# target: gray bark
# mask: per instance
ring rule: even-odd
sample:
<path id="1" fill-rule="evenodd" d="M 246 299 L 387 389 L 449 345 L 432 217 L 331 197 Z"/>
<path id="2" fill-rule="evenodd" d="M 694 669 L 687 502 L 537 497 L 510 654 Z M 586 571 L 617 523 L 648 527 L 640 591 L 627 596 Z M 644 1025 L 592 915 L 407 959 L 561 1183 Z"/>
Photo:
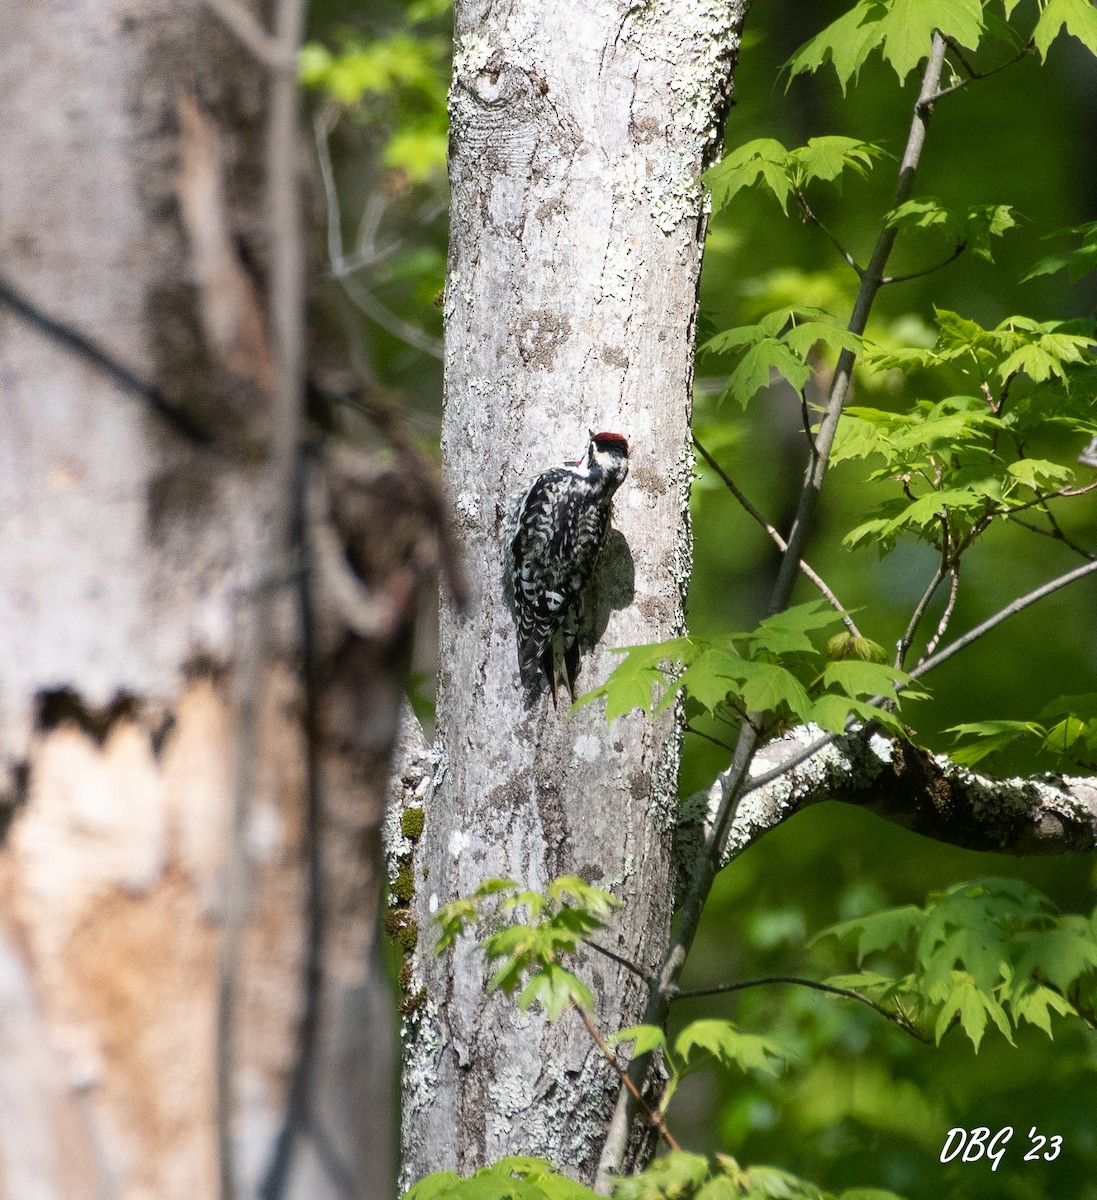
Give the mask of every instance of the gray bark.
<path id="1" fill-rule="evenodd" d="M 600 648 L 583 661 L 582 689 L 602 681 L 615 661 L 607 649 L 680 634 L 690 554 L 688 516 L 691 355 L 704 216 L 698 176 L 716 152 L 745 3 L 705 0 L 682 3 L 459 3 L 451 107 L 451 250 L 445 307 L 447 338 L 443 455 L 462 548 L 476 593 L 464 617 L 444 617 L 435 782 L 422 839 L 415 848 L 410 920 L 421 936 L 405 977 L 404 1182 L 441 1168 L 468 1171 L 509 1152 L 544 1154 L 575 1176 L 591 1180 L 618 1084 L 572 1013 L 550 1029 L 540 1013 L 518 1014 L 512 999 L 485 996 L 483 962 L 469 945 L 442 961 L 431 957 L 431 914 L 488 877 L 512 877 L 536 889 L 558 874 L 575 873 L 609 890 L 625 903 L 604 942 L 650 970 L 665 948 L 673 891 L 671 855 L 680 731 L 672 713 L 652 724 L 636 713 L 607 727 L 601 712 L 589 706 L 570 718 L 542 693 L 527 704 L 519 681 L 513 622 L 503 597 L 500 532 L 509 496 L 534 473 L 581 452 L 589 428 L 619 431 L 631 439 L 631 474 L 616 498 L 615 525 L 594 582 L 591 607 Z M 644 1008 L 644 985 L 615 963 L 592 957 L 584 966 L 600 1000 L 596 1021 L 607 1031 L 631 1023 Z"/>

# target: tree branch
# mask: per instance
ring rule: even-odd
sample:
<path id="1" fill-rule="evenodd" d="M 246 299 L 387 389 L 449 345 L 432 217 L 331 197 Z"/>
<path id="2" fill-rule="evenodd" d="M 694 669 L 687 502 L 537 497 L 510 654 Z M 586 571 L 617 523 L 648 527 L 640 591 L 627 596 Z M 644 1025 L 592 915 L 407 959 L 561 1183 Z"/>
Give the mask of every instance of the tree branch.
<path id="1" fill-rule="evenodd" d="M 864 278 L 865 270 L 842 244 L 832 232 L 818 217 L 808 204 L 805 196 L 801 192 L 794 193 L 804 215 L 804 216 L 818 227 L 831 242 L 845 262 L 852 268 L 859 278 Z"/>
<path id="2" fill-rule="evenodd" d="M 651 976 L 630 960 L 599 944 L 588 937 L 584 937 L 582 942 L 598 953 L 622 966 L 649 985 L 653 981 Z"/>
<path id="3" fill-rule="evenodd" d="M 177 433 L 193 443 L 208 449 L 213 447 L 213 438 L 209 431 L 199 425 L 184 411 L 171 404 L 158 387 L 143 379 L 106 349 L 78 330 L 44 311 L 11 285 L 6 279 L 0 277 L 0 306 L 6 306 L 22 320 L 65 349 L 100 370 L 120 388 L 139 398 Z"/>
<path id="4" fill-rule="evenodd" d="M 821 738 L 814 727 L 803 726 L 768 744 L 756 755 L 757 785 L 745 797 L 724 849 L 723 862 L 731 861 L 766 833 L 808 806 L 827 800 L 857 805 L 913 832 L 968 849 L 1023 856 L 1092 852 L 1097 846 L 1097 778 L 1059 777 L 996 779 L 955 764 L 946 756 L 931 753 L 881 735 Z M 704 803 L 712 812 L 720 800 L 717 784 L 703 793 L 686 802 L 695 808 Z"/>
<path id="5" fill-rule="evenodd" d="M 302 225 L 302 202 L 299 173 L 299 92 L 294 66 L 305 28 L 306 0 L 277 0 L 267 137 L 268 218 L 271 236 L 271 307 L 276 355 L 271 467 L 274 502 L 273 537 L 290 528 L 295 514 L 300 512 L 299 530 L 305 525 L 299 448 L 304 394 L 305 282 L 306 261 Z M 319 842 L 322 798 L 319 791 L 318 768 L 315 761 L 305 798 L 309 888 L 309 942 L 305 964 L 303 1008 L 300 1016 L 286 1108 L 271 1162 L 259 1191 L 264 1200 L 277 1200 L 284 1192 L 290 1172 L 295 1139 L 307 1121 L 323 982 L 322 868 Z M 311 601 L 302 599 L 302 641 L 311 642 Z M 301 597 L 309 596 L 306 583 Z"/>
<path id="6" fill-rule="evenodd" d="M 272 71 L 292 70 L 296 62 L 296 46 L 291 48 L 288 55 L 285 47 L 262 27 L 252 12 L 236 0 L 204 0 L 205 4 L 261 63 Z"/>
<path id="7" fill-rule="evenodd" d="M 1035 43 L 1031 40 L 1022 47 L 1014 57 L 985 72 L 979 72 L 974 68 L 963 54 L 961 47 L 952 38 L 945 38 L 946 44 L 956 53 L 969 77 L 939 91 L 931 98 L 934 103 L 938 100 L 961 90 L 973 82 L 991 77 L 1015 65 L 1033 52 Z"/>

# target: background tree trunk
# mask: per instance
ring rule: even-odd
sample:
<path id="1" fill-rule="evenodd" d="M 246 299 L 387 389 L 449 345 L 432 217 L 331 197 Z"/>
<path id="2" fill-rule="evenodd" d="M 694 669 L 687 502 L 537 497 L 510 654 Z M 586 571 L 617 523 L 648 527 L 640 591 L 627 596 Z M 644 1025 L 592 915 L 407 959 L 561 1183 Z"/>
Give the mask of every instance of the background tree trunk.
<path id="1" fill-rule="evenodd" d="M 264 72 L 199 4 L 31 0 L 0 11 L 0 387 L 0 1198 L 200 1198 L 217 1194 L 214 1081 L 218 935 L 224 913 L 235 712 L 237 633 L 257 592 L 254 565 L 268 515 L 264 468 L 272 373 L 261 280 L 270 251 L 263 225 Z M 314 594 L 319 643 L 309 695 L 303 688 L 294 589 L 281 583 L 258 700 L 260 750 L 245 839 L 251 882 L 239 979 L 231 1122 L 239 1195 L 251 1195 L 268 1168 L 300 1057 L 305 996 L 320 1000 L 315 977 L 305 987 L 307 790 L 323 781 L 325 991 L 309 1055 L 311 1096 L 295 1114 L 298 1154 L 289 1158 L 289 1196 L 384 1196 L 393 1190 L 389 992 L 377 965 L 380 823 L 406 659 L 408 602 L 371 638 L 347 635 Z M 406 563 L 423 561 L 407 469 L 348 479 L 326 464 L 333 520 L 368 586 L 414 593 Z"/>
<path id="2" fill-rule="evenodd" d="M 569 718 L 543 694 L 527 705 L 519 682 L 513 622 L 503 599 L 500 532 L 509 496 L 533 474 L 583 450 L 589 428 L 619 431 L 631 440 L 631 474 L 617 496 L 615 524 L 595 581 L 592 609 L 602 649 L 584 659 L 583 690 L 603 680 L 615 660 L 607 649 L 680 634 L 690 558 L 688 515 L 691 360 L 704 216 L 698 175 L 716 153 L 746 3 L 707 0 L 681 5 L 481 3 L 457 1 L 451 112 L 451 247 L 445 306 L 447 337 L 443 455 L 462 548 L 476 594 L 465 617 L 444 616 L 434 793 L 408 880 L 412 921 L 424 934 L 405 982 L 404 1182 L 445 1167 L 467 1172 L 508 1152 L 543 1154 L 580 1178 L 591 1180 L 618 1083 L 573 1014 L 550 1029 L 540 1013 L 519 1014 L 512 999 L 485 996 L 483 961 L 468 945 L 441 961 L 431 957 L 431 914 L 489 877 L 511 877 L 537 889 L 557 874 L 577 873 L 626 902 L 604 942 L 650 970 L 665 947 L 673 894 L 671 850 L 681 729 L 669 713 L 654 725 L 635 713 L 607 727 L 597 706 Z M 635 1022 L 646 1002 L 644 983 L 609 959 L 592 955 L 587 964 L 602 1006 L 596 1018 L 607 1031 Z"/>

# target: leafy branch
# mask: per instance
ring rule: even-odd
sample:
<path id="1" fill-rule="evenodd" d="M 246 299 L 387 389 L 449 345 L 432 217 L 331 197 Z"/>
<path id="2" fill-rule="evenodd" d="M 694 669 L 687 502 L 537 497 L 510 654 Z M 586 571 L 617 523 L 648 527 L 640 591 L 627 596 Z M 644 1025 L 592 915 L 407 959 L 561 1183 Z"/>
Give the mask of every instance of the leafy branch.
<path id="1" fill-rule="evenodd" d="M 511 920 L 493 928 L 479 943 L 487 961 L 497 964 L 488 986 L 510 994 L 522 986 L 518 1002 L 521 1010 L 540 1004 L 551 1022 L 574 1007 L 596 1048 L 618 1074 L 622 1083 L 651 1126 L 673 1151 L 681 1149 L 665 1124 L 665 1111 L 681 1080 L 697 1065 L 693 1053 L 698 1050 L 722 1063 L 772 1073 L 786 1055 L 774 1041 L 738 1032 L 729 1021 L 693 1021 L 669 1047 L 661 1029 L 637 1026 L 604 1039 L 591 1015 L 595 1005 L 590 989 L 563 962 L 587 945 L 606 954 L 605 950 L 590 941 L 590 934 L 600 927 L 618 902 L 608 893 L 572 875 L 554 879 L 542 894 L 505 879 L 486 880 L 469 896 L 443 905 L 436 917 L 440 932 L 435 948 L 439 954 L 452 948 L 457 939 L 485 919 L 489 906 Z M 623 1041 L 635 1041 L 639 1050 L 662 1048 L 670 1079 L 657 1106 L 652 1106 L 612 1050 Z M 524 911 L 526 921 L 513 919 Z"/>
<path id="2" fill-rule="evenodd" d="M 718 1154 L 713 1159 L 674 1149 L 637 1174 L 615 1180 L 613 1193 L 617 1200 L 900 1200 L 894 1194 L 883 1190 L 848 1189 L 838 1194 L 821 1191 L 817 1186 L 784 1170 L 766 1166 L 743 1167 L 730 1155 Z M 509 1156 L 463 1180 L 452 1171 L 437 1172 L 416 1184 L 406 1195 L 404 1200 L 591 1200 L 599 1194 L 560 1173 L 549 1161 L 529 1156 Z"/>
<path id="3" fill-rule="evenodd" d="M 1077 769 L 1097 771 L 1097 694 L 1062 696 L 1044 706 L 1037 720 L 996 720 L 962 723 L 947 731 L 955 734 L 958 742 L 969 739 L 952 751 L 952 758 L 959 763 L 972 765 L 1021 741 L 1035 741 L 1038 750 L 1054 757 L 1056 764 L 1065 763 Z"/>
<path id="4" fill-rule="evenodd" d="M 864 1005 L 921 1042 L 939 1042 L 954 1028 L 960 1028 L 977 1052 L 988 1032 L 995 1029 L 1010 1043 L 1023 1023 L 1053 1035 L 1053 1017 L 1076 1018 L 1091 1024 L 1097 1004 L 1097 916 L 1061 915 L 1042 893 L 1021 881 L 991 878 L 959 885 L 930 896 L 924 906 L 908 905 L 838 923 L 818 933 L 812 945 L 833 941 L 839 951 L 853 944 L 858 969 L 820 981 L 791 976 L 776 976 L 675 993 L 674 999 L 696 998 L 780 984 L 806 987 Z M 509 880 L 488 880 L 470 898 L 449 904 L 437 915 L 443 931 L 438 947 L 447 947 L 481 917 L 485 902 L 496 901 L 507 915 L 524 909 L 531 921 L 510 923 L 484 940 L 485 954 L 504 963 L 493 977 L 497 986 L 512 989 L 520 976 L 528 979 L 523 997 L 537 996 L 552 1019 L 574 1006 L 597 1049 L 614 1068 L 631 1098 L 672 1152 L 643 1173 L 612 1181 L 614 1196 L 723 1196 L 710 1182 L 727 1175 L 739 1181 L 736 1196 L 767 1195 L 775 1177 L 770 1168 L 741 1169 L 735 1161 L 719 1155 L 715 1164 L 683 1152 L 666 1125 L 666 1112 L 683 1080 L 705 1062 L 775 1076 L 791 1054 L 779 1041 L 740 1031 L 730 1020 L 709 1018 L 690 1022 L 671 1041 L 662 1027 L 643 1023 L 604 1038 L 575 992 L 558 1004 L 554 974 L 561 955 L 577 952 L 574 929 L 597 926 L 613 905 L 608 894 L 567 876 L 550 882 L 544 894 L 523 890 Z M 522 1188 L 506 1183 L 506 1194 L 534 1197 L 588 1197 L 595 1194 L 569 1181 L 559 1190 L 553 1168 L 542 1160 L 511 1157 L 463 1181 L 449 1172 L 438 1172 L 415 1186 L 407 1199 L 471 1200 L 514 1178 L 531 1184 Z M 667 1074 L 659 1104 L 653 1107 L 617 1059 L 613 1047 L 631 1041 L 633 1059 L 658 1052 Z M 800 1195 L 801 1181 L 783 1175 L 781 1195 Z"/>
<path id="5" fill-rule="evenodd" d="M 1018 598 L 943 648 L 922 659 L 909 673 L 911 680 L 918 680 L 1013 616 L 1058 590 L 1097 572 L 1097 559 L 1061 575 Z M 815 738 L 801 750 L 782 759 L 779 765 L 769 771 L 754 775 L 742 785 L 740 793 L 741 798 L 769 785 L 816 756 L 836 741 L 840 734 L 830 732 Z M 872 708 L 883 703 L 886 697 L 876 697 L 868 702 Z M 852 732 L 856 725 L 856 719 L 852 718 L 847 725 L 846 732 Z"/>
<path id="6" fill-rule="evenodd" d="M 1046 896 L 1022 881 L 991 878 L 955 886 L 930 897 L 924 908 L 910 905 L 843 922 L 822 932 L 816 940 L 832 937 L 840 942 L 855 941 L 860 972 L 833 978 L 829 983 L 876 992 L 878 1003 L 898 1006 L 939 1043 L 952 1027 L 960 1026 L 977 1051 L 988 1028 L 995 1027 L 1009 1043 L 1022 1023 L 1034 1025 L 1052 1037 L 1051 1014 L 1085 1019 L 1093 1008 L 1097 981 L 1097 926 L 1092 918 L 1058 914 Z M 864 963 L 875 958 L 886 964 L 888 969 L 865 970 Z"/>
<path id="7" fill-rule="evenodd" d="M 438 910 L 436 919 L 441 931 L 435 949 L 438 954 L 450 949 L 458 938 L 482 919 L 486 904 L 495 905 L 506 916 L 524 908 L 529 920 L 525 922 L 513 921 L 489 934 L 480 944 L 489 963 L 499 963 L 487 986 L 511 994 L 524 983 L 518 1002 L 523 1011 L 538 1002 L 553 1021 L 571 1004 L 592 1012 L 595 1000 L 586 984 L 560 964 L 563 957 L 579 950 L 591 933 L 603 926 L 604 920 L 618 903 L 612 895 L 575 876 L 561 876 L 551 882 L 543 893 L 522 887 L 508 879 L 487 879 L 469 897 L 455 899 Z"/>

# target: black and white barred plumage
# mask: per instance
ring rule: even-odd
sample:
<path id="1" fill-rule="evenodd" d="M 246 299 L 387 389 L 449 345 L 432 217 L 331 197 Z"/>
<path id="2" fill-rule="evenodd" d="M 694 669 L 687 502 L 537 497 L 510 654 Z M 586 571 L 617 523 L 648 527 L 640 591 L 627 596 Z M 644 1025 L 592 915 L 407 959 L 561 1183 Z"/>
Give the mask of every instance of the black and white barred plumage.
<path id="1" fill-rule="evenodd" d="M 579 663 L 578 625 L 581 595 L 593 573 L 609 527 L 613 495 L 628 474 L 628 442 L 622 434 L 592 431 L 585 458 L 546 470 L 533 481 L 513 506 L 505 537 L 506 568 L 513 592 L 520 669 L 525 682 L 534 683 L 539 666 L 543 670 L 556 703 L 556 679 L 553 644 L 556 632 L 563 629 L 564 657 L 569 692 L 574 700 Z"/>

